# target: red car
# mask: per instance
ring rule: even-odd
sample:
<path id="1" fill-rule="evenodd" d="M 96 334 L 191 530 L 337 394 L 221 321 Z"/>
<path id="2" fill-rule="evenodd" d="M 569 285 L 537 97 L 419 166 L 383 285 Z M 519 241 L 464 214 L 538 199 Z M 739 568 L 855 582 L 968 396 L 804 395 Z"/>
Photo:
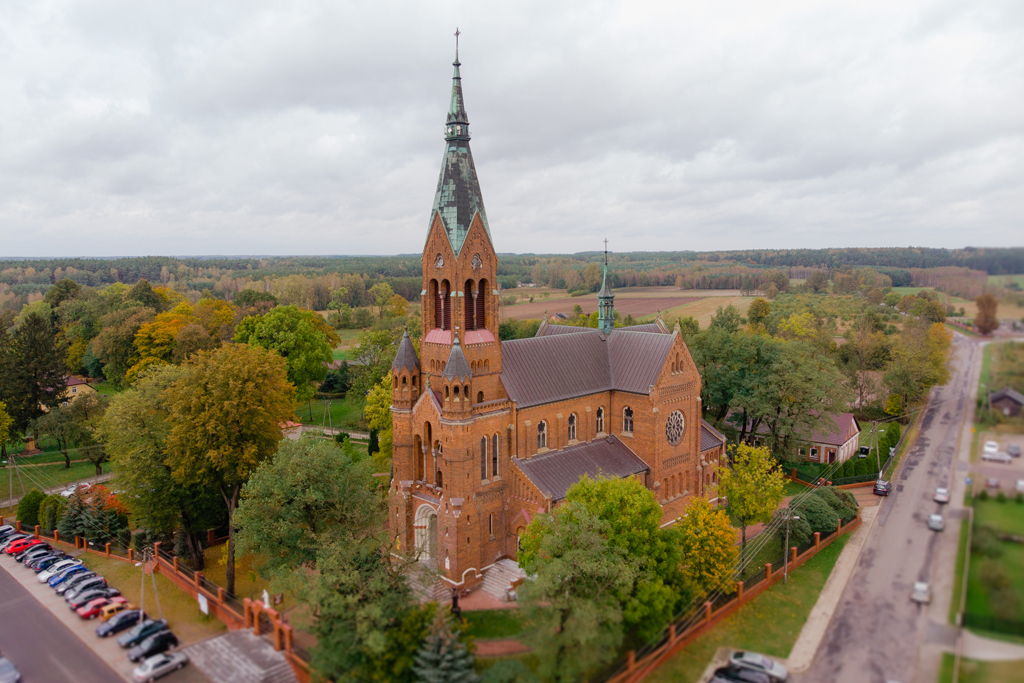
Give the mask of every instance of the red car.
<path id="1" fill-rule="evenodd" d="M 91 619 L 97 617 L 105 606 L 116 603 L 127 603 L 125 598 L 118 596 L 111 598 L 98 598 L 77 609 L 76 612 L 82 619 Z"/>
<path id="2" fill-rule="evenodd" d="M 8 546 L 5 552 L 9 555 L 15 555 L 31 547 L 45 543 L 42 539 L 30 537 L 16 541 Z"/>

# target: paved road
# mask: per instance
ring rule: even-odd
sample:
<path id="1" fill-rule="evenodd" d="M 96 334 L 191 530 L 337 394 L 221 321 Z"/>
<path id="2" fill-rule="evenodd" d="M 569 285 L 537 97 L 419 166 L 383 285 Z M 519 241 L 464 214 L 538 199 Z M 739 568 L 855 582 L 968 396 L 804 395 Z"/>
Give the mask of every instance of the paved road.
<path id="1" fill-rule="evenodd" d="M 0 572 L 0 651 L 18 666 L 26 683 L 107 683 L 120 680 L 119 676 L 35 598 L 5 572 Z"/>
<path id="2" fill-rule="evenodd" d="M 924 644 L 952 644 L 957 631 L 944 623 L 950 595 L 957 536 L 963 511 L 956 502 L 945 510 L 931 499 L 936 487 L 958 484 L 953 494 L 963 489 L 959 484 L 966 472 L 966 465 L 956 457 L 975 392 L 982 351 L 976 342 L 957 333 L 954 338 L 950 383 L 934 389 L 923 418 L 921 434 L 906 454 L 892 494 L 881 504 L 875 525 L 829 625 L 810 670 L 792 678 L 802 683 L 826 681 L 856 683 L 934 681 L 933 663 L 918 661 Z M 930 608 L 920 607 L 908 599 L 914 581 L 930 581 L 936 598 Z M 947 531 L 942 533 L 929 532 L 925 524 L 928 514 L 942 511 L 946 517 Z"/>

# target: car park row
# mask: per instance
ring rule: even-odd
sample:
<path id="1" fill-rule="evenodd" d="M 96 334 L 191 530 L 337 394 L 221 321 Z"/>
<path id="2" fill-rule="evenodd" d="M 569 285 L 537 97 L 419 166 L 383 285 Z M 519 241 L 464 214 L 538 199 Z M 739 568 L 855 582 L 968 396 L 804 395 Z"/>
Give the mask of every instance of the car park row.
<path id="1" fill-rule="evenodd" d="M 169 651 L 179 645 L 178 639 L 169 628 L 166 620 L 151 619 L 140 609 L 126 600 L 117 588 L 110 586 L 105 578 L 90 570 L 81 561 L 54 548 L 44 540 L 18 531 L 9 525 L 0 526 L 0 552 L 36 573 L 39 582 L 47 584 L 63 597 L 69 608 L 84 620 L 98 619 L 101 623 L 95 630 L 97 637 L 104 638 L 118 635 L 117 643 L 127 651 L 128 660 L 140 663 L 132 672 L 135 681 L 152 681 L 185 666 L 189 662 L 185 653 Z M 0 657 L 0 670 L 8 663 L 13 668 L 12 664 Z M 14 676 L 8 680 L 19 681 L 20 676 L 14 668 Z"/>

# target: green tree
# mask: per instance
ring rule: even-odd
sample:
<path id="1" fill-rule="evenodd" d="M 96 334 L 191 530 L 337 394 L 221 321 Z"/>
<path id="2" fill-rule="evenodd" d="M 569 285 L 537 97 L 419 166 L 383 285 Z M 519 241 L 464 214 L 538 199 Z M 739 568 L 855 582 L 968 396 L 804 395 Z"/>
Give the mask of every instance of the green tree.
<path id="1" fill-rule="evenodd" d="M 140 279 L 130 288 L 126 294 L 126 299 L 139 305 L 152 309 L 157 312 L 163 311 L 166 307 L 167 302 L 154 290 L 149 282 L 144 279 Z"/>
<path id="2" fill-rule="evenodd" d="M 118 385 L 123 384 L 125 374 L 130 367 L 139 360 L 134 343 L 139 328 L 155 316 L 154 309 L 141 307 L 131 307 L 110 312 L 100 318 L 100 331 L 90 344 L 91 352 L 103 363 L 103 373 L 105 378 Z"/>
<path id="3" fill-rule="evenodd" d="M 44 297 L 44 301 L 53 308 L 57 308 L 63 301 L 76 298 L 80 293 L 82 288 L 78 283 L 67 278 L 63 278 L 48 289 Z"/>
<path id="4" fill-rule="evenodd" d="M 0 391 L 15 428 L 20 431 L 25 430 L 31 421 L 59 403 L 66 384 L 66 349 L 50 318 L 38 312 L 33 312 L 23 318 L 10 337 L 8 349 L 0 351 L 6 357 L 0 360 L 0 370 L 3 387 Z"/>
<path id="5" fill-rule="evenodd" d="M 56 441 L 65 461 L 65 468 L 71 468 L 71 452 L 84 457 L 94 464 L 97 475 L 102 474 L 102 465 L 107 459 L 107 454 L 101 442 L 95 438 L 93 430 L 106 408 L 107 398 L 97 394 L 85 394 L 74 400 L 54 408 L 34 421 L 33 428 L 40 436 L 48 436 Z"/>
<path id="6" fill-rule="evenodd" d="M 261 572 L 285 588 L 293 578 L 305 583 L 308 578 L 307 571 L 315 569 L 318 549 L 331 541 L 361 542 L 382 533 L 385 512 L 381 493 L 374 479 L 372 462 L 349 444 L 341 447 L 329 441 L 304 438 L 297 441 L 284 440 L 274 455 L 261 463 L 243 487 L 235 519 L 238 530 L 239 551 L 262 558 Z"/>
<path id="7" fill-rule="evenodd" d="M 8 458 L 7 453 L 7 444 L 11 436 L 11 428 L 13 425 L 13 420 L 6 410 L 6 403 L 0 399 L 0 456 L 5 462 Z"/>
<path id="8" fill-rule="evenodd" d="M 263 316 L 248 316 L 237 325 L 234 340 L 272 350 L 283 356 L 287 363 L 287 376 L 296 388 L 297 400 L 304 401 L 311 398 L 327 373 L 327 364 L 331 361 L 333 344 L 337 340 L 336 336 L 332 339 L 316 313 L 293 306 L 277 306 Z"/>
<path id="9" fill-rule="evenodd" d="M 359 346 L 355 350 L 353 356 L 362 365 L 354 366 L 352 370 L 352 387 L 350 391 L 357 396 L 366 396 L 371 389 L 386 375 L 389 370 L 397 349 L 397 343 L 400 337 L 400 330 L 369 330 L 361 334 Z"/>
<path id="10" fill-rule="evenodd" d="M 747 313 L 749 323 L 753 326 L 765 324 L 771 312 L 771 304 L 767 299 L 758 297 L 754 299 L 751 303 Z"/>
<path id="11" fill-rule="evenodd" d="M 579 502 L 567 501 L 549 514 L 536 517 L 525 530 L 519 556 L 520 564 L 531 577 L 520 589 L 527 625 L 524 635 L 538 661 L 537 673 L 543 681 L 582 681 L 616 657 L 623 645 L 625 617 L 622 596 L 630 591 L 637 579 L 637 569 L 623 551 L 607 539 L 613 533 L 608 523 Z"/>
<path id="12" fill-rule="evenodd" d="M 170 430 L 169 412 L 164 393 L 186 373 L 180 366 L 164 365 L 148 371 L 129 389 L 116 395 L 96 427 L 96 435 L 103 442 L 118 473 L 118 485 L 123 491 L 122 497 L 136 524 L 164 538 L 178 530 L 191 566 L 196 569 L 204 569 L 203 545 L 206 529 L 220 526 L 224 518 L 222 498 L 219 491 L 205 481 L 181 482 L 173 476 L 176 463 L 175 456 L 168 450 L 166 441 Z"/>
<path id="13" fill-rule="evenodd" d="M 741 527 L 741 548 L 745 550 L 747 525 L 769 521 L 783 497 L 785 478 L 767 447 L 756 447 L 741 443 L 731 448 L 731 467 L 721 469 L 719 475 L 719 494 L 728 501 L 728 513 L 732 520 Z"/>
<path id="14" fill-rule="evenodd" d="M 710 322 L 710 328 L 723 331 L 729 334 L 733 334 L 739 331 L 743 321 L 742 317 L 736 308 L 731 305 L 724 307 L 719 307 Z"/>
<path id="15" fill-rule="evenodd" d="M 222 496 L 228 523 L 226 590 L 235 593 L 235 529 L 233 520 L 241 488 L 262 461 L 276 451 L 281 437 L 281 424 L 294 418 L 295 388 L 287 381 L 285 361 L 276 352 L 243 344 L 228 344 L 217 349 L 199 352 L 183 365 L 184 373 L 163 393 L 169 410 L 167 447 L 174 460 L 174 477 L 182 484 L 213 485 Z"/>
<path id="16" fill-rule="evenodd" d="M 62 496 L 58 494 L 51 494 L 44 498 L 39 507 L 39 523 L 45 532 L 50 532 L 56 528 L 67 506 L 67 500 Z"/>
<path id="17" fill-rule="evenodd" d="M 794 507 L 798 515 L 808 523 L 812 531 L 823 533 L 836 530 L 839 520 L 839 514 L 821 497 L 812 495 L 805 498 Z"/>
<path id="18" fill-rule="evenodd" d="M 383 318 L 385 309 L 389 304 L 394 293 L 393 287 L 386 282 L 379 282 L 369 288 L 369 293 L 372 298 L 378 310 L 378 318 Z"/>
<path id="19" fill-rule="evenodd" d="M 661 507 L 648 489 L 635 478 L 592 479 L 584 477 L 566 492 L 566 501 L 573 503 L 572 510 L 584 509 L 607 525 L 606 541 L 637 570 L 628 587 L 618 593 L 623 610 L 623 624 L 628 642 L 641 642 L 657 635 L 667 625 L 679 603 L 686 597 L 679 545 L 675 530 L 661 527 Z"/>
<path id="20" fill-rule="evenodd" d="M 684 516 L 680 518 L 676 525 L 682 552 L 683 576 L 693 596 L 703 596 L 714 591 L 733 592 L 733 578 L 738 558 L 738 550 L 735 543 L 735 531 L 724 510 L 712 508 L 706 498 L 695 498 L 686 508 Z"/>
<path id="21" fill-rule="evenodd" d="M 989 334 L 999 327 L 999 321 L 997 315 L 998 301 L 992 293 L 986 292 L 977 297 L 975 301 L 977 308 L 977 313 L 974 319 L 974 323 L 980 334 L 985 335 Z"/>
<path id="22" fill-rule="evenodd" d="M 17 509 L 17 519 L 21 521 L 24 526 L 30 529 L 40 523 L 39 516 L 39 511 L 40 505 L 47 495 L 38 489 L 34 488 L 27 492 L 20 500 Z"/>
<path id="23" fill-rule="evenodd" d="M 364 415 L 371 433 L 376 435 L 380 462 L 380 471 L 386 471 L 391 460 L 393 443 L 391 406 L 392 390 L 391 374 L 387 373 L 371 389 L 367 395 L 364 411 Z M 369 449 L 370 454 L 374 455 L 374 449 Z"/>
<path id="24" fill-rule="evenodd" d="M 423 644 L 416 653 L 413 670 L 418 680 L 427 683 L 476 683 L 479 679 L 474 668 L 474 658 L 454 627 L 451 615 L 442 609 L 437 609 L 428 634 Z"/>

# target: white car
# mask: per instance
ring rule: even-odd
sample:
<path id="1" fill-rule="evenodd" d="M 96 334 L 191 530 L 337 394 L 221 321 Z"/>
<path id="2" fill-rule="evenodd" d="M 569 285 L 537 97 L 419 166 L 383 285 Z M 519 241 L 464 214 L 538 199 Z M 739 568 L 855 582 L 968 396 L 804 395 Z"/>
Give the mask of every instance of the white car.
<path id="1" fill-rule="evenodd" d="M 787 680 L 788 673 L 785 667 L 781 664 L 768 656 L 753 652 L 745 651 L 736 651 L 730 656 L 729 664 L 733 666 L 755 671 L 765 674 L 773 681 L 781 682 Z"/>
<path id="2" fill-rule="evenodd" d="M 66 498 L 69 498 L 74 495 L 78 490 L 83 492 L 89 489 L 91 485 L 88 483 L 83 483 L 81 484 L 73 484 L 68 487 L 59 493 L 60 495 Z"/>
<path id="3" fill-rule="evenodd" d="M 133 670 L 133 680 L 141 682 L 153 681 L 161 677 L 184 667 L 188 662 L 188 657 L 180 652 L 166 652 L 145 659 L 140 665 Z"/>
<path id="4" fill-rule="evenodd" d="M 1004 452 L 990 452 L 986 450 L 982 455 L 982 460 L 991 462 L 995 462 L 1007 464 L 1011 463 L 1012 459 L 1010 455 Z"/>
<path id="5" fill-rule="evenodd" d="M 78 559 L 66 559 L 57 563 L 40 573 L 37 578 L 40 583 L 45 583 L 51 578 L 63 570 L 73 566 L 82 564 L 82 560 Z"/>
<path id="6" fill-rule="evenodd" d="M 926 604 L 930 602 L 931 596 L 930 585 L 926 582 L 919 582 L 914 583 L 911 594 L 910 599 L 914 602 L 921 604 Z"/>
<path id="7" fill-rule="evenodd" d="M 1024 479 L 1019 479 L 1021 480 L 1017 480 L 1015 486 L 1015 490 L 1019 493 L 1024 493 Z"/>
<path id="8" fill-rule="evenodd" d="M 997 442 L 992 440 L 989 440 L 984 443 L 983 448 L 983 452 L 986 454 L 993 453 L 997 453 L 999 450 L 999 446 Z"/>
<path id="9" fill-rule="evenodd" d="M 944 531 L 944 520 L 942 516 L 938 514 L 930 514 L 927 521 L 927 525 L 930 530 L 937 531 Z"/>
<path id="10" fill-rule="evenodd" d="M 948 489 L 943 487 L 940 487 L 936 489 L 933 499 L 935 502 L 942 503 L 948 503 L 950 500 L 950 493 Z"/>

